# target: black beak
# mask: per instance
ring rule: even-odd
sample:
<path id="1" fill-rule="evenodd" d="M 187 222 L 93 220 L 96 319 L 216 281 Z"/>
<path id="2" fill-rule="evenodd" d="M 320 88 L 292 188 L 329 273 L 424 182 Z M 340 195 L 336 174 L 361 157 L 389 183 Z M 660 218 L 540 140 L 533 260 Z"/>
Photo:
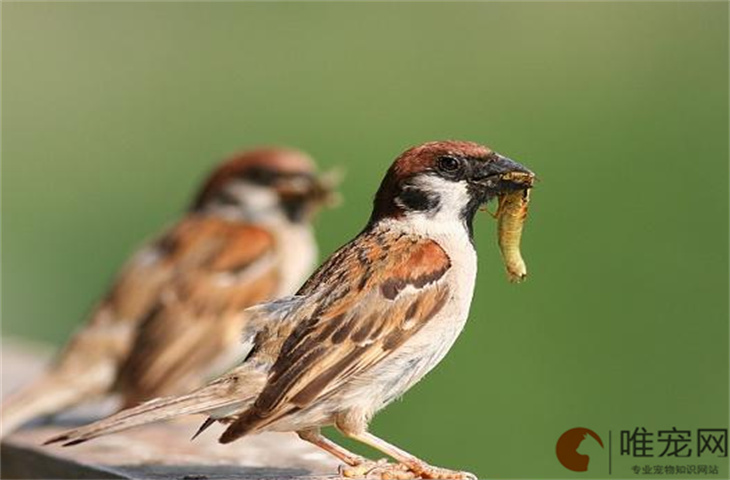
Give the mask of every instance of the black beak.
<path id="1" fill-rule="evenodd" d="M 514 173 L 525 174 L 534 177 L 534 173 L 522 165 L 504 156 L 497 154 L 496 160 L 491 163 L 490 169 L 493 173 L 500 174 Z"/>
<path id="2" fill-rule="evenodd" d="M 284 179 L 278 182 L 277 189 L 281 197 L 290 202 L 300 203 L 305 202 L 330 207 L 335 206 L 339 203 L 340 199 L 339 195 L 336 189 L 341 180 L 342 174 L 339 170 L 333 170 L 322 174 L 318 174 L 305 175 Z"/>
<path id="3" fill-rule="evenodd" d="M 535 180 L 535 174 L 524 166 L 502 155 L 496 154 L 492 159 L 482 162 L 480 162 L 475 166 L 472 178 L 475 183 L 485 189 L 490 191 L 494 194 L 500 195 L 509 191 L 522 190 L 532 187 Z"/>
<path id="4" fill-rule="evenodd" d="M 319 175 L 305 175 L 284 180 L 277 183 L 276 187 L 280 197 L 282 206 L 290 221 L 297 223 L 311 220 L 322 207 L 334 207 L 340 203 L 340 197 L 336 189 L 341 176 L 336 170 Z"/>

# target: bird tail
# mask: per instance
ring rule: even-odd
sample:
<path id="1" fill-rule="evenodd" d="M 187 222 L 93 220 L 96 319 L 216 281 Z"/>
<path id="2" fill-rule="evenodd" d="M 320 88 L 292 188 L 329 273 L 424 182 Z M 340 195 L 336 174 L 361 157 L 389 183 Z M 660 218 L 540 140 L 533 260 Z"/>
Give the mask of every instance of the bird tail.
<path id="1" fill-rule="evenodd" d="M 15 393 L 1 403 L 0 408 L 0 437 L 4 437 L 28 421 L 36 417 L 55 413 L 105 392 L 109 388 L 113 377 L 106 372 L 90 371 L 72 378 L 59 371 L 51 371 Z"/>
<path id="2" fill-rule="evenodd" d="M 172 396 L 155 399 L 117 413 L 106 418 L 76 429 L 68 431 L 48 440 L 45 444 L 63 442 L 63 446 L 69 446 L 79 444 L 95 438 L 151 423 L 171 419 L 180 416 L 221 411 L 235 411 L 239 407 L 244 408 L 253 401 L 260 388 L 256 388 L 254 379 L 246 375 L 236 375 L 232 373 L 190 393 L 180 396 Z"/>

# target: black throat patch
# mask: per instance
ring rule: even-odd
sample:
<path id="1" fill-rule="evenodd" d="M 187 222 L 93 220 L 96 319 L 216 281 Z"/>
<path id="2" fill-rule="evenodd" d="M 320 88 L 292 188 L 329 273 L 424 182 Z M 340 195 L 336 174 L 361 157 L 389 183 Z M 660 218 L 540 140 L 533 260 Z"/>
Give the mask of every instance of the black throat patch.
<path id="1" fill-rule="evenodd" d="M 473 222 L 476 214 L 480 207 L 488 202 L 493 197 L 483 189 L 470 184 L 468 188 L 469 196 L 469 202 L 464 208 L 461 213 L 461 218 L 465 225 L 469 235 L 470 240 L 473 242 Z"/>

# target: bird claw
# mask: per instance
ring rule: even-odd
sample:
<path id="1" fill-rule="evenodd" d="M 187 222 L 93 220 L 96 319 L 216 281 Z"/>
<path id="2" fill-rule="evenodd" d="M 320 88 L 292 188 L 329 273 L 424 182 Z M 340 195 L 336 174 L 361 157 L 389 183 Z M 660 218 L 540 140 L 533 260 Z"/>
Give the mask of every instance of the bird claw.
<path id="1" fill-rule="evenodd" d="M 362 462 L 355 465 L 339 465 L 338 472 L 341 477 L 350 478 L 366 478 L 369 473 L 375 469 L 388 463 L 386 459 L 381 459 L 376 461 L 364 460 Z"/>
<path id="2" fill-rule="evenodd" d="M 418 476 L 423 479 L 444 480 L 478 480 L 476 476 L 470 472 L 450 470 L 443 468 L 431 466 L 426 466 L 427 467 L 418 470 Z"/>
<path id="3" fill-rule="evenodd" d="M 351 478 L 356 478 L 378 480 L 411 480 L 420 479 L 443 480 L 477 480 L 477 477 L 472 473 L 461 471 L 456 471 L 428 465 L 421 467 L 413 468 L 401 463 L 393 464 L 384 459 L 375 462 L 371 461 L 366 461 L 360 464 L 353 466 L 340 466 L 339 471 L 340 477 Z"/>
<path id="4" fill-rule="evenodd" d="M 416 473 L 407 466 L 403 464 L 393 464 L 387 463 L 382 466 L 377 467 L 368 474 L 368 478 L 380 480 L 412 480 L 420 478 Z"/>
<path id="5" fill-rule="evenodd" d="M 366 461 L 360 464 L 353 466 L 349 466 L 341 465 L 339 469 L 339 476 L 347 478 L 357 478 L 377 480 L 408 480 L 417 479 L 418 475 L 405 465 L 401 464 L 391 464 L 385 459 L 381 459 L 377 461 Z"/>

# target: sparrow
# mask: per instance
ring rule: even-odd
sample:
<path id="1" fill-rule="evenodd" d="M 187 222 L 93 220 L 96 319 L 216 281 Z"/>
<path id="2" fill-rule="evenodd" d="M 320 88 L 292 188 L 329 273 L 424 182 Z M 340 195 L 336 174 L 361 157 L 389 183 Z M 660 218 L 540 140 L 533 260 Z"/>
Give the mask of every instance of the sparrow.
<path id="1" fill-rule="evenodd" d="M 295 295 L 249 308 L 251 319 L 244 330 L 244 339 L 252 345 L 243 362 L 207 385 L 182 396 L 160 398 L 50 439 L 47 443 L 60 442 L 70 446 L 104 435 L 147 423 L 193 413 L 209 415 L 199 432 L 218 421 L 227 426 L 219 441 L 225 444 L 253 433 L 265 431 L 297 432 L 299 437 L 333 454 L 344 463 L 339 473 L 347 477 L 465 479 L 477 478 L 470 473 L 435 467 L 368 431 L 368 425 L 373 415 L 409 389 L 442 360 L 464 327 L 474 292 L 477 264 L 472 225 L 476 212 L 490 199 L 532 187 L 533 172 L 484 146 L 467 141 L 437 141 L 417 146 L 402 153 L 388 170 L 376 194 L 371 217 L 362 232 L 327 259 Z M 322 426 L 334 426 L 346 436 L 375 448 L 398 462 L 370 461 L 347 450 L 321 435 Z"/>
<path id="2" fill-rule="evenodd" d="M 7 399 L 0 407 L 0 423 L 4 435 L 34 417 L 56 413 L 89 399 L 117 393 L 121 396 L 123 406 L 129 407 L 159 396 L 184 393 L 235 365 L 240 352 L 240 333 L 246 321 L 245 308 L 264 301 L 292 294 L 306 279 L 316 265 L 317 251 L 312 225 L 315 214 L 334 199 L 334 179 L 317 175 L 313 160 L 302 152 L 285 148 L 261 148 L 238 154 L 218 166 L 206 180 L 185 215 L 133 255 L 105 296 L 94 309 L 85 325 L 77 331 L 45 374 Z"/>

